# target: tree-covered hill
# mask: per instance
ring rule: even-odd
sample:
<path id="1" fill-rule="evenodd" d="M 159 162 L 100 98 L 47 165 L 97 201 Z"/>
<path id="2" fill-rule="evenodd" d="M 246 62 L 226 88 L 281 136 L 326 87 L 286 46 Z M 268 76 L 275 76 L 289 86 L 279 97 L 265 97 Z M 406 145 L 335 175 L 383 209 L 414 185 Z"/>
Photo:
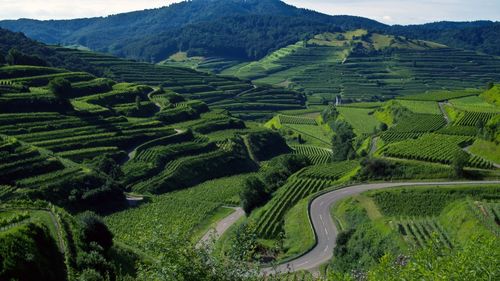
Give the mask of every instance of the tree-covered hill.
<path id="1" fill-rule="evenodd" d="M 498 47 L 500 42 L 500 23 L 488 21 L 478 21 L 474 22 L 438 22 L 421 25 L 401 26 L 394 26 L 389 28 L 388 32 L 413 38 L 417 38 L 426 40 L 435 41 L 455 48 L 468 49 L 495 55 L 500 55 L 500 48 Z"/>
<path id="2" fill-rule="evenodd" d="M 384 28 L 383 24 L 365 18 L 346 16 L 331 16 L 308 10 L 296 8 L 277 0 L 252 1 L 234 0 L 197 0 L 178 3 L 163 8 L 127 13 L 101 18 L 71 20 L 41 21 L 23 19 L 16 21 L 1 21 L 0 26 L 25 33 L 32 38 L 47 43 L 79 44 L 95 50 L 114 53 L 118 55 L 157 61 L 162 60 L 181 49 L 185 50 L 200 48 L 212 54 L 219 50 L 213 48 L 213 41 L 206 45 L 189 46 L 190 38 L 208 38 L 225 40 L 226 42 L 236 41 L 237 47 L 245 51 L 237 54 L 242 58 L 262 57 L 271 49 L 284 46 L 282 42 L 293 36 L 293 42 L 320 28 L 324 30 L 331 26 L 338 28 L 349 29 L 365 27 Z M 158 42 L 164 42 L 158 52 L 147 47 L 142 53 L 140 49 L 149 45 L 152 33 Z M 254 46 L 246 44 L 247 40 L 270 41 Z M 256 24 L 256 21 L 265 21 L 270 20 L 272 24 Z M 203 30 L 198 30 L 201 22 L 204 26 Z M 231 25 L 238 21 L 237 29 Z M 266 34 L 274 34 L 270 39 Z M 172 42 L 179 42 L 184 45 L 179 45 Z M 214 34 L 221 36 L 208 36 Z"/>
<path id="3" fill-rule="evenodd" d="M 95 74 L 100 74 L 99 70 L 83 60 L 76 56 L 72 55 L 61 54 L 45 45 L 27 37 L 22 33 L 17 33 L 4 29 L 0 28 L 0 55 L 1 59 L 7 56 L 11 50 L 15 49 L 17 54 L 17 59 L 16 56 L 10 58 L 16 60 L 23 60 L 16 63 L 19 64 L 26 64 L 42 66 L 52 66 L 77 71 L 86 71 Z"/>
<path id="4" fill-rule="evenodd" d="M 360 28 L 419 39 L 430 40 L 457 48 L 470 49 L 496 55 L 500 54 L 498 47 L 500 24 L 488 21 L 468 22 L 442 22 L 422 25 L 400 26 L 389 26 L 366 18 L 351 16 L 332 16 L 305 9 L 300 9 L 278 0 L 194 0 L 174 4 L 162 8 L 126 13 L 104 17 L 69 20 L 58 20 L 42 21 L 26 19 L 0 21 L 0 27 L 23 32 L 30 37 L 48 44 L 81 45 L 97 51 L 107 52 L 124 57 L 156 62 L 162 61 L 178 51 L 186 51 L 192 54 L 212 56 L 216 55 L 241 59 L 259 59 L 275 50 L 320 32 L 356 29 Z"/>

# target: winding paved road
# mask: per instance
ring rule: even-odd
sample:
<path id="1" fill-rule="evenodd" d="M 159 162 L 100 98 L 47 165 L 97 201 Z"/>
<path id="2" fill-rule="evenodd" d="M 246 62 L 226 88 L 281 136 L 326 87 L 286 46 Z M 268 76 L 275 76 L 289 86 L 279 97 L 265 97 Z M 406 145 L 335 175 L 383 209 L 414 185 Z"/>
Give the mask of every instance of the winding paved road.
<path id="1" fill-rule="evenodd" d="M 335 203 L 347 197 L 353 196 L 369 190 L 375 190 L 394 187 L 415 186 L 457 185 L 464 184 L 500 184 L 500 181 L 487 181 L 475 182 L 430 182 L 418 183 L 414 182 L 394 183 L 384 183 L 364 184 L 343 188 L 326 193 L 313 200 L 310 206 L 310 216 L 317 238 L 317 243 L 315 247 L 304 255 L 298 258 L 283 264 L 277 266 L 273 268 L 264 268 L 261 270 L 262 274 L 271 274 L 292 272 L 302 270 L 311 270 L 316 269 L 321 265 L 331 260 L 333 254 L 333 250 L 336 245 L 336 239 L 339 232 L 331 217 L 330 212 L 331 206 Z"/>

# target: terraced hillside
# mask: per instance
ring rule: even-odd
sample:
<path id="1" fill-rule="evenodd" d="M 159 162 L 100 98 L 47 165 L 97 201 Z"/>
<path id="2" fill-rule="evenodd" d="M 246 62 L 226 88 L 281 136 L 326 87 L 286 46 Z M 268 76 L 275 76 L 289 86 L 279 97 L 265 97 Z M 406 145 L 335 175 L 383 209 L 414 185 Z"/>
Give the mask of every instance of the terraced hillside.
<path id="1" fill-rule="evenodd" d="M 458 89 L 484 86 L 487 82 L 499 80 L 500 60 L 495 57 L 452 48 L 430 42 L 411 40 L 402 37 L 369 33 L 363 29 L 349 32 L 320 34 L 308 41 L 302 41 L 279 50 L 258 61 L 241 64 L 223 71 L 224 74 L 230 74 L 255 81 L 288 87 L 305 91 L 309 96 L 310 103 L 318 103 L 322 104 L 335 100 L 336 96 L 340 96 L 345 100 L 366 100 L 402 96 L 440 89 Z"/>
<path id="2" fill-rule="evenodd" d="M 167 59 L 158 64 L 163 65 L 178 67 L 186 67 L 198 70 L 198 71 L 219 73 L 224 70 L 235 65 L 241 63 L 236 60 L 227 59 L 222 57 L 205 57 L 201 56 L 189 57 L 186 52 L 179 52 L 172 55 Z"/>
<path id="3" fill-rule="evenodd" d="M 157 65 L 121 59 L 107 55 L 52 46 L 59 55 L 70 54 L 100 70 L 106 76 L 51 67 L 16 64 L 0 65 L 0 242 L 0 260 L 10 260 L 0 271 L 0 279 L 24 279 L 10 274 L 14 264 L 27 268 L 25 256 L 36 263 L 39 257 L 50 254 L 61 276 L 54 280 L 93 279 L 132 280 L 136 277 L 148 280 L 157 276 L 168 279 L 199 280 L 234 267 L 231 277 L 209 280 L 241 280 L 254 274 L 259 281 L 261 271 L 247 270 L 252 262 L 271 262 L 292 259 L 313 248 L 317 237 L 311 228 L 313 196 L 368 181 L 488 179 L 499 176 L 500 118 L 498 87 L 487 83 L 490 79 L 499 79 L 496 58 L 452 49 L 437 44 L 358 31 L 323 34 L 280 50 L 260 61 L 232 67 L 214 59 L 213 66 L 232 71 L 253 81 L 168 65 Z M 382 253 L 406 254 L 409 249 L 421 249 L 435 239 L 439 250 L 454 251 L 476 231 L 498 236 L 498 185 L 480 189 L 475 187 L 378 191 L 361 195 L 338 206 L 335 212 L 344 232 L 338 236 L 334 269 L 347 273 L 377 265 Z M 212 249 L 199 248 L 199 239 L 221 224 L 228 231 Z M 324 212 L 312 219 L 320 221 L 332 244 L 331 228 L 327 228 L 329 204 L 323 204 Z M 103 233 L 87 239 L 88 226 L 105 232 L 106 242 L 97 246 Z M 33 243 L 46 240 L 50 247 L 37 249 Z M 330 255 L 333 244 L 318 251 Z M 472 222 L 474 231 L 457 223 Z M 77 215 L 73 218 L 55 205 Z M 347 196 L 349 189 L 334 191 Z M 197 61 L 197 67 L 202 67 L 206 61 Z M 103 214 L 101 218 L 86 210 Z M 377 100 L 348 103 L 355 100 Z"/>
<path id="4" fill-rule="evenodd" d="M 484 99 L 480 90 L 468 90 L 466 91 L 456 91 L 440 92 L 408 96 L 401 100 L 390 102 L 390 106 L 385 106 L 384 109 L 379 108 L 376 114 L 387 122 L 387 115 L 395 116 L 394 112 L 399 112 L 399 116 L 394 120 L 395 124 L 386 131 L 379 134 L 384 144 L 378 151 L 387 156 L 450 164 L 460 155 L 468 161 L 470 167 L 492 168 L 495 163 L 489 160 L 494 158 L 489 157 L 487 152 L 472 153 L 466 148 L 474 143 L 482 143 L 493 148 L 498 146 L 496 139 L 498 123 L 497 119 L 500 114 L 500 108 Z"/>
<path id="5" fill-rule="evenodd" d="M 0 173 L 3 198 L 14 198 L 24 196 L 48 200 L 64 206 L 77 202 L 74 206 L 95 206 L 99 200 L 108 200 L 110 205 L 123 203 L 125 188 L 139 192 L 161 193 L 194 185 L 210 179 L 254 170 L 257 165 L 248 157 L 266 146 L 274 147 L 279 151 L 284 150 L 265 141 L 266 131 L 261 129 L 245 131 L 245 122 L 230 116 L 225 109 L 210 110 L 203 101 L 187 99 L 188 95 L 180 95 L 168 89 L 154 89 L 148 86 L 129 83 L 118 83 L 109 79 L 97 78 L 87 73 L 76 73 L 54 68 L 17 65 L 0 67 L 1 90 L 0 101 L 0 126 L 2 167 Z M 213 141 L 205 135 L 226 130 L 242 131 L 240 135 L 230 134 L 222 140 Z M 259 134 L 260 143 L 244 143 L 242 135 Z M 99 168 L 103 157 L 115 165 L 124 164 L 117 170 L 106 164 L 108 168 Z M 68 84 L 63 92 L 56 94 L 55 81 Z M 121 174 L 121 170 L 126 173 L 124 179 L 113 181 Z M 226 165 L 233 169 L 220 169 Z"/>
<path id="6" fill-rule="evenodd" d="M 101 69 L 106 77 L 119 81 L 130 82 L 162 87 L 191 99 L 195 99 L 203 101 L 213 108 L 220 108 L 228 110 L 239 117 L 250 119 L 269 117 L 271 112 L 280 110 L 303 109 L 305 105 L 305 99 L 301 94 L 292 90 L 284 90 L 280 88 L 260 87 L 254 86 L 250 82 L 231 77 L 223 77 L 186 68 L 156 65 L 121 59 L 109 55 L 64 48 L 56 48 L 57 53 L 69 54 L 80 58 L 99 69 Z"/>

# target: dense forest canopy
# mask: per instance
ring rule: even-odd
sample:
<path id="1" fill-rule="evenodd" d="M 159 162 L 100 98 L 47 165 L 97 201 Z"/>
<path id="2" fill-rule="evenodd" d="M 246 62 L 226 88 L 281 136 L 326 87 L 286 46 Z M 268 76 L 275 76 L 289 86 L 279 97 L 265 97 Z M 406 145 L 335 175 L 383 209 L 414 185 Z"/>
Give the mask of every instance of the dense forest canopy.
<path id="1" fill-rule="evenodd" d="M 278 0 L 209 0 L 197 0 L 176 3 L 166 7 L 120 14 L 104 17 L 70 20 L 57 20 L 43 21 L 27 19 L 0 21 L 0 26 L 11 30 L 23 32 L 32 38 L 49 44 L 80 45 L 99 51 L 146 61 L 160 62 L 178 51 L 187 51 L 192 54 L 229 57 L 241 59 L 259 59 L 278 48 L 324 31 L 350 30 L 359 28 L 391 34 L 403 35 L 412 38 L 436 41 L 453 47 L 470 49 L 496 55 L 500 54 L 496 46 L 499 40 L 500 24 L 487 21 L 451 23 L 444 22 L 421 25 L 401 26 L 390 26 L 365 18 L 353 16 L 332 16 L 305 9 L 300 9 Z"/>
<path id="2" fill-rule="evenodd" d="M 92 66 L 76 56 L 60 54 L 54 50 L 43 44 L 35 41 L 25 36 L 24 34 L 12 32 L 8 30 L 0 28 L 0 55 L 5 59 L 9 54 L 14 55 L 13 59 L 17 58 L 18 62 L 12 60 L 11 64 L 23 64 L 47 66 L 51 66 L 78 71 L 87 71 L 95 74 L 99 74 L 99 71 Z"/>
<path id="3" fill-rule="evenodd" d="M 50 44 L 79 44 L 98 51 L 110 52 L 122 56 L 128 55 L 148 61 L 152 59 L 159 61 L 180 50 L 187 44 L 189 46 L 188 36 L 194 36 L 193 43 L 199 39 L 207 43 L 194 45 L 192 49 L 203 49 L 204 53 L 218 54 L 221 45 L 219 41 L 232 42 L 228 53 L 245 59 L 264 56 L 277 45 L 282 46 L 284 42 L 296 41 L 306 34 L 312 35 L 319 30 L 329 30 L 328 26 L 345 29 L 367 28 L 382 28 L 386 25 L 365 18 L 350 16 L 331 16 L 304 9 L 299 9 L 277 0 L 252 1 L 232 0 L 220 0 L 214 1 L 198 0 L 178 3 L 163 8 L 127 13 L 100 18 L 69 20 L 42 21 L 23 19 L 16 21 L 1 21 L 0 26 L 25 33 L 32 38 Z M 152 34 L 160 44 L 156 43 L 150 48 Z M 247 40 L 265 41 L 254 45 Z M 200 26 L 205 27 L 199 31 Z M 137 51 L 142 48 L 146 50 Z"/>
<path id="4" fill-rule="evenodd" d="M 475 22 L 439 22 L 421 25 L 401 26 L 394 26 L 387 29 L 387 33 L 392 33 L 409 37 L 438 42 L 449 46 L 457 48 L 474 50 L 489 54 L 500 55 L 500 50 L 498 46 L 500 42 L 500 22 L 477 21 Z"/>

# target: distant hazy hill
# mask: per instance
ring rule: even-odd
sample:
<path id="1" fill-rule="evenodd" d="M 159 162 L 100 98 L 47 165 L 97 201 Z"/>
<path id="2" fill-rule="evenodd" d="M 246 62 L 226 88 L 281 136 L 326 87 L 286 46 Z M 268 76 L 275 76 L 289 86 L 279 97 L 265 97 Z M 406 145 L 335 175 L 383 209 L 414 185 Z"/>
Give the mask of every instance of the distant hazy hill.
<path id="1" fill-rule="evenodd" d="M 370 19 L 351 16 L 330 16 L 313 11 L 294 7 L 278 0 L 194 0 L 175 4 L 163 8 L 120 14 L 106 17 L 71 20 L 43 21 L 24 19 L 13 21 L 0 21 L 0 26 L 16 31 L 21 31 L 32 38 L 46 43 L 79 44 L 98 51 L 108 52 L 121 56 L 155 62 L 162 61 L 178 51 L 187 51 L 189 55 L 222 56 L 243 59 L 259 59 L 273 51 L 321 32 L 332 32 L 362 28 L 382 32 L 393 32 L 399 35 L 407 35 L 415 38 L 432 40 L 459 48 L 464 47 L 500 55 L 494 43 L 500 40 L 498 34 L 499 26 L 490 22 L 443 24 L 404 27 L 400 26 L 391 27 Z"/>

